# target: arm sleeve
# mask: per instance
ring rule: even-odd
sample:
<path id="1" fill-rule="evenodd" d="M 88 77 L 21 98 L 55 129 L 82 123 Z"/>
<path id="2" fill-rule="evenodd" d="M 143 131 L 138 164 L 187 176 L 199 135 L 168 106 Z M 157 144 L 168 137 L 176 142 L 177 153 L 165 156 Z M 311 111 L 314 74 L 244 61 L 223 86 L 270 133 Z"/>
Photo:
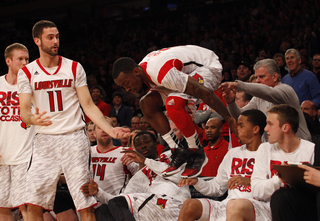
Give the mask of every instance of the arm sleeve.
<path id="1" fill-rule="evenodd" d="M 127 167 L 128 169 L 131 173 L 133 175 L 139 171 L 140 169 L 139 168 L 139 164 L 134 162 L 130 163 Z"/>
<path id="2" fill-rule="evenodd" d="M 106 192 L 99 187 L 98 189 L 98 193 L 95 196 L 95 197 L 99 202 L 108 204 L 109 200 L 110 200 L 115 197 L 116 197 L 116 195 L 112 195 Z"/>
<path id="3" fill-rule="evenodd" d="M 85 71 L 80 63 L 78 63 L 77 66 L 77 72 L 75 81 L 75 85 L 76 89 L 78 87 L 86 86 L 87 84 L 86 75 Z"/>
<path id="4" fill-rule="evenodd" d="M 283 84 L 279 83 L 278 85 L 274 87 L 270 87 L 266 85 L 262 84 L 254 83 L 248 83 L 240 81 L 237 81 L 238 85 L 237 89 L 244 91 L 244 92 L 252 95 L 253 96 L 260 98 L 269 102 L 277 104 L 281 104 L 290 101 L 291 96 L 294 91 L 290 86 Z"/>
<path id="5" fill-rule="evenodd" d="M 29 80 L 27 76 L 21 68 L 18 73 L 17 81 L 18 89 L 18 94 L 23 93 L 28 93 L 32 94 L 32 90 Z"/>
<path id="6" fill-rule="evenodd" d="M 313 74 L 311 78 L 308 78 L 307 83 L 309 87 L 311 98 L 312 96 L 312 100 L 311 101 L 315 103 L 318 108 L 320 107 L 320 85 L 316 76 L 314 75 L 313 77 Z"/>
<path id="7" fill-rule="evenodd" d="M 270 161 L 268 156 L 267 158 L 267 153 L 262 149 L 270 149 L 266 146 L 261 146 L 261 144 L 258 150 L 257 155 L 257 156 L 255 160 L 255 164 L 253 173 L 251 179 L 252 191 L 253 197 L 254 197 L 260 200 L 269 201 L 273 193 L 281 187 L 282 183 L 277 175 L 274 175 L 271 179 L 270 176 Z"/>
<path id="8" fill-rule="evenodd" d="M 129 182 L 126 187 L 122 195 L 128 194 L 131 193 L 141 193 L 148 192 L 148 190 L 145 186 L 149 184 L 149 181 L 145 174 L 140 170 L 129 180 Z"/>

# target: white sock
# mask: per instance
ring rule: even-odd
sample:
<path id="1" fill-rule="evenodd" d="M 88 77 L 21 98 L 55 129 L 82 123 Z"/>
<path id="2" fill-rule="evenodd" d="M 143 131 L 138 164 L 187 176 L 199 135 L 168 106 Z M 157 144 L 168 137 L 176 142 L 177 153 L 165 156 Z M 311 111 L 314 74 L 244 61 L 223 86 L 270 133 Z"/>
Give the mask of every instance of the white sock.
<path id="1" fill-rule="evenodd" d="M 163 135 L 162 136 L 162 137 L 167 143 L 171 149 L 176 148 L 178 147 L 178 143 L 180 142 L 176 136 L 173 130 L 170 130 L 169 132 Z"/>
<path id="2" fill-rule="evenodd" d="M 187 138 L 186 136 L 186 140 L 188 144 L 189 148 L 191 148 L 196 149 L 201 148 L 201 144 L 199 140 L 197 132 L 196 132 L 191 136 Z"/>

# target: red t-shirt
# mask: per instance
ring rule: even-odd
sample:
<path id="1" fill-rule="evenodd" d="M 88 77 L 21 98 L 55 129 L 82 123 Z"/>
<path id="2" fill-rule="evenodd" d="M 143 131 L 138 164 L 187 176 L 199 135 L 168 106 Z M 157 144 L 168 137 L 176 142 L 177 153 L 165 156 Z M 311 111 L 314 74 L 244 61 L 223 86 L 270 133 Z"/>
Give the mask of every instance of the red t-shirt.
<path id="1" fill-rule="evenodd" d="M 97 103 L 96 106 L 100 109 L 104 116 L 108 116 L 110 115 L 111 107 L 111 106 L 100 99 Z M 85 122 L 87 123 L 91 121 L 91 119 L 85 115 Z"/>

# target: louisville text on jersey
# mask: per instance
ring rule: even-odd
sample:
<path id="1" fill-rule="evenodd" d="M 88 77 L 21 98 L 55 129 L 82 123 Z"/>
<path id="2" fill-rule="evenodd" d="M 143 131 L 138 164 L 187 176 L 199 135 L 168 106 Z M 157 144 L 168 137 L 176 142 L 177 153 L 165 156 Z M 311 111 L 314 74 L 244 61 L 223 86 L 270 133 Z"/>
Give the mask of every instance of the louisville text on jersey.
<path id="1" fill-rule="evenodd" d="M 66 80 L 61 79 L 59 80 L 43 81 L 35 82 L 34 89 L 37 90 L 47 89 L 56 88 L 71 87 L 72 85 L 73 79 L 64 79 Z"/>

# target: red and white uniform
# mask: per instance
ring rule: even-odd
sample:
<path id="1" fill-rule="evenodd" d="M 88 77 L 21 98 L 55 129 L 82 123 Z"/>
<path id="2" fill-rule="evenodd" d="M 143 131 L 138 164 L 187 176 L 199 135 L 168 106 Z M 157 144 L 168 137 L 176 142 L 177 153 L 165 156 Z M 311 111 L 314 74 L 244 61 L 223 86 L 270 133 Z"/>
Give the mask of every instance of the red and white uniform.
<path id="1" fill-rule="evenodd" d="M 271 220 L 271 213 L 269 203 L 258 201 L 253 198 L 250 186 L 246 186 L 240 185 L 236 188 L 231 190 L 228 190 L 228 181 L 231 177 L 238 175 L 245 177 L 250 178 L 255 168 L 255 166 L 257 151 L 251 151 L 247 150 L 246 145 L 242 145 L 242 146 L 230 149 L 225 156 L 219 167 L 217 175 L 214 179 L 207 181 L 200 179 L 194 187 L 201 193 L 208 196 L 215 197 L 222 196 L 227 190 L 228 194 L 227 198 L 221 202 L 204 198 L 203 199 L 199 199 L 203 206 L 203 214 L 199 220 L 226 220 L 226 206 L 230 199 L 247 199 L 254 205 L 256 220 Z"/>
<path id="2" fill-rule="evenodd" d="M 32 93 L 32 102 L 35 107 L 38 107 L 40 112 L 47 111 L 46 116 L 49 116 L 53 123 L 49 126 L 36 126 L 36 133 L 53 134 L 62 134 L 75 131 L 85 127 L 85 123 L 83 119 L 83 112 L 82 112 L 76 91 L 76 87 L 87 86 L 86 78 L 86 74 L 81 64 L 66 58 L 59 56 L 59 63 L 58 67 L 50 68 L 46 68 L 41 65 L 38 59 L 30 63 L 18 71 L 18 79 L 19 93 Z"/>
<path id="3" fill-rule="evenodd" d="M 101 153 L 96 145 L 91 148 L 91 156 L 93 171 L 93 178 L 100 188 L 109 193 L 115 195 L 120 194 L 124 189 L 129 180 L 139 169 L 139 165 L 136 163 L 132 163 L 127 166 L 123 165 L 120 159 L 125 154 L 121 153 L 123 147 L 115 147 L 107 152 Z"/>
<path id="4" fill-rule="evenodd" d="M 188 77 L 191 76 L 206 87 L 215 91 L 221 82 L 222 74 L 221 76 L 222 66 L 220 63 L 218 56 L 213 51 L 197 46 L 188 45 L 184 46 L 179 46 L 167 48 L 149 53 L 139 64 L 147 75 L 149 79 L 153 82 L 150 86 L 154 90 L 159 91 L 165 104 L 166 96 L 178 96 L 191 101 L 195 102 L 199 100 L 183 93 L 186 88 Z"/>
<path id="5" fill-rule="evenodd" d="M 97 203 L 94 197 L 87 197 L 79 191 L 81 184 L 90 182 L 91 175 L 89 167 L 90 157 L 90 142 L 84 130 L 85 124 L 76 89 L 87 85 L 85 71 L 79 63 L 60 56 L 58 66 L 51 68 L 47 68 L 43 67 L 38 59 L 30 63 L 19 70 L 18 77 L 18 93 L 31 93 L 33 106 L 38 107 L 40 112 L 47 111 L 46 115 L 49 116 L 53 123 L 49 126 L 36 126 L 36 135 L 33 141 L 32 148 L 32 161 L 27 173 L 26 201 L 25 203 L 39 206 L 47 210 L 52 210 L 53 206 L 57 183 L 61 173 L 64 173 L 69 190 L 77 210 L 81 210 L 96 205 Z"/>
<path id="6" fill-rule="evenodd" d="M 18 93 L 18 86 L 9 84 L 6 80 L 6 75 L 0 77 L 0 135 L 1 139 L 0 146 L 0 165 L 15 165 L 27 162 L 30 160 L 31 152 L 31 146 L 32 140 L 34 136 L 34 127 L 30 125 L 25 123 L 21 120 L 20 113 L 20 107 Z"/>
<path id="7" fill-rule="evenodd" d="M 0 77 L 0 135 L 1 139 L 0 146 L 0 185 L 3 189 L 0 193 L 0 208 L 14 208 L 23 204 L 25 200 L 23 196 L 25 191 L 25 183 L 27 167 L 31 156 L 31 146 L 33 138 L 35 134 L 34 130 L 34 126 L 25 123 L 21 120 L 20 113 L 20 107 L 18 93 L 18 86 L 9 84 L 6 79 L 6 75 Z"/>
<path id="8" fill-rule="evenodd" d="M 188 198 L 190 198 L 189 186 L 178 187 L 177 184 L 181 178 L 181 174 L 183 171 L 172 176 L 168 177 L 168 179 L 164 179 L 161 174 L 164 169 L 168 167 L 169 158 L 171 155 L 171 151 L 165 151 L 157 160 L 147 159 L 145 161 L 146 166 L 136 173 L 130 180 L 123 194 L 122 194 L 127 200 L 129 208 L 136 220 L 144 221 L 155 220 L 161 220 L 174 221 L 178 219 L 179 213 L 183 203 Z M 101 202 L 106 203 L 115 196 L 113 196 L 104 192 L 99 189 L 96 198 Z"/>
<path id="9" fill-rule="evenodd" d="M 293 162 L 308 163 L 313 164 L 314 158 L 314 148 L 315 144 L 310 142 L 306 140 L 300 139 L 300 145 L 295 151 L 291 153 L 287 153 L 282 150 L 276 142 L 275 144 L 265 143 L 261 144 L 259 148 L 257 153 L 255 169 L 251 180 L 253 195 L 256 198 L 260 200 L 269 201 L 273 193 L 281 187 L 285 186 L 284 185 L 276 174 L 277 172 L 272 166 L 272 164 L 278 164 L 289 162 Z"/>

